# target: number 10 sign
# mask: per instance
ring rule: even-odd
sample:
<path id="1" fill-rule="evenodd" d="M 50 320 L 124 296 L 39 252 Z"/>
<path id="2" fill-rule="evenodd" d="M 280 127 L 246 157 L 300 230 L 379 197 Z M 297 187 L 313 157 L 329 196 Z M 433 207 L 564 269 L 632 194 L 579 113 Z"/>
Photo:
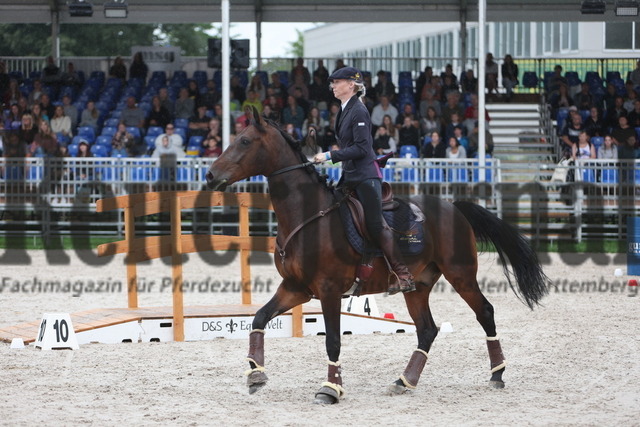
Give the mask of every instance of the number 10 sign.
<path id="1" fill-rule="evenodd" d="M 79 347 L 72 324 L 69 313 L 44 313 L 38 332 L 38 336 L 36 340 L 35 347 L 43 350 L 60 349 L 78 349 Z"/>

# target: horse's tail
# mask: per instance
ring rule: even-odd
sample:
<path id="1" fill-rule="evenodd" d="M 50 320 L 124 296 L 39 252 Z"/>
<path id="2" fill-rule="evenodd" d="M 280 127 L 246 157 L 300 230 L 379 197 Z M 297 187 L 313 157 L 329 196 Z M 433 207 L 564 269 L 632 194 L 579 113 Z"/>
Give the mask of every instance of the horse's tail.
<path id="1" fill-rule="evenodd" d="M 490 242 L 494 245 L 499 257 L 509 284 L 514 293 L 532 309 L 538 304 L 542 297 L 549 292 L 549 279 L 544 273 L 535 252 L 521 233 L 513 226 L 504 221 L 486 209 L 474 203 L 463 201 L 453 203 L 471 225 L 477 240 L 484 242 Z M 517 287 L 512 286 L 511 275 L 515 276 Z M 507 260 L 511 267 L 511 272 L 507 265 Z"/>

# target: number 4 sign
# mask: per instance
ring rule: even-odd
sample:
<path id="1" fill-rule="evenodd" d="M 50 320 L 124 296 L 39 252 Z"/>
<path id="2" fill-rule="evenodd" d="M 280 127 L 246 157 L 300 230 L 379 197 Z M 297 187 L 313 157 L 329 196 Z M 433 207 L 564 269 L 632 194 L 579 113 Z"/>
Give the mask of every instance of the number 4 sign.
<path id="1" fill-rule="evenodd" d="M 60 349 L 79 349 L 79 347 L 72 324 L 69 313 L 45 313 L 40 324 L 38 335 L 36 340 L 35 347 L 43 350 Z"/>

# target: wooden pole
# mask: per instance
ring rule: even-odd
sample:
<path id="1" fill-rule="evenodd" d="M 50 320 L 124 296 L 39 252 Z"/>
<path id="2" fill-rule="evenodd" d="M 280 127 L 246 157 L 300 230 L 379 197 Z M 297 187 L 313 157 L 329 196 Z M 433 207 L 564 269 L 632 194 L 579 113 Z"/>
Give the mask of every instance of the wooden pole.
<path id="1" fill-rule="evenodd" d="M 182 258 L 181 227 L 181 207 L 180 200 L 175 192 L 170 192 L 171 241 L 171 249 L 173 297 L 173 320 L 174 340 L 179 342 L 184 341 L 184 315 L 182 286 L 183 282 L 182 273 Z"/>
<path id="2" fill-rule="evenodd" d="M 303 325 L 302 318 L 303 320 L 302 311 L 302 305 L 298 305 L 292 309 L 292 337 L 303 337 Z"/>
<path id="3" fill-rule="evenodd" d="M 125 232 L 125 239 L 127 243 L 127 254 L 125 259 L 127 278 L 128 309 L 138 308 L 137 281 L 137 269 L 135 257 L 132 246 L 135 239 L 135 218 L 132 208 L 126 207 L 124 210 Z"/>
<path id="4" fill-rule="evenodd" d="M 249 249 L 240 249 L 241 274 L 242 296 L 242 304 L 252 304 L 252 297 L 250 264 L 249 260 L 251 252 Z M 249 210 L 248 201 L 244 199 L 239 203 L 239 236 L 249 236 Z"/>

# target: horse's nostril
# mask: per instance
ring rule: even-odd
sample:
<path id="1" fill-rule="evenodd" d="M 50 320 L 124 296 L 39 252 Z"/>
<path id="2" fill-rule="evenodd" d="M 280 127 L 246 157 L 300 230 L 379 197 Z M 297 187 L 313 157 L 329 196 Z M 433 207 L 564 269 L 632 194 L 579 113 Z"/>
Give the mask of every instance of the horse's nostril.
<path id="1" fill-rule="evenodd" d="M 211 182 L 214 178 L 212 173 L 209 170 L 206 174 L 206 178 L 207 182 Z"/>

